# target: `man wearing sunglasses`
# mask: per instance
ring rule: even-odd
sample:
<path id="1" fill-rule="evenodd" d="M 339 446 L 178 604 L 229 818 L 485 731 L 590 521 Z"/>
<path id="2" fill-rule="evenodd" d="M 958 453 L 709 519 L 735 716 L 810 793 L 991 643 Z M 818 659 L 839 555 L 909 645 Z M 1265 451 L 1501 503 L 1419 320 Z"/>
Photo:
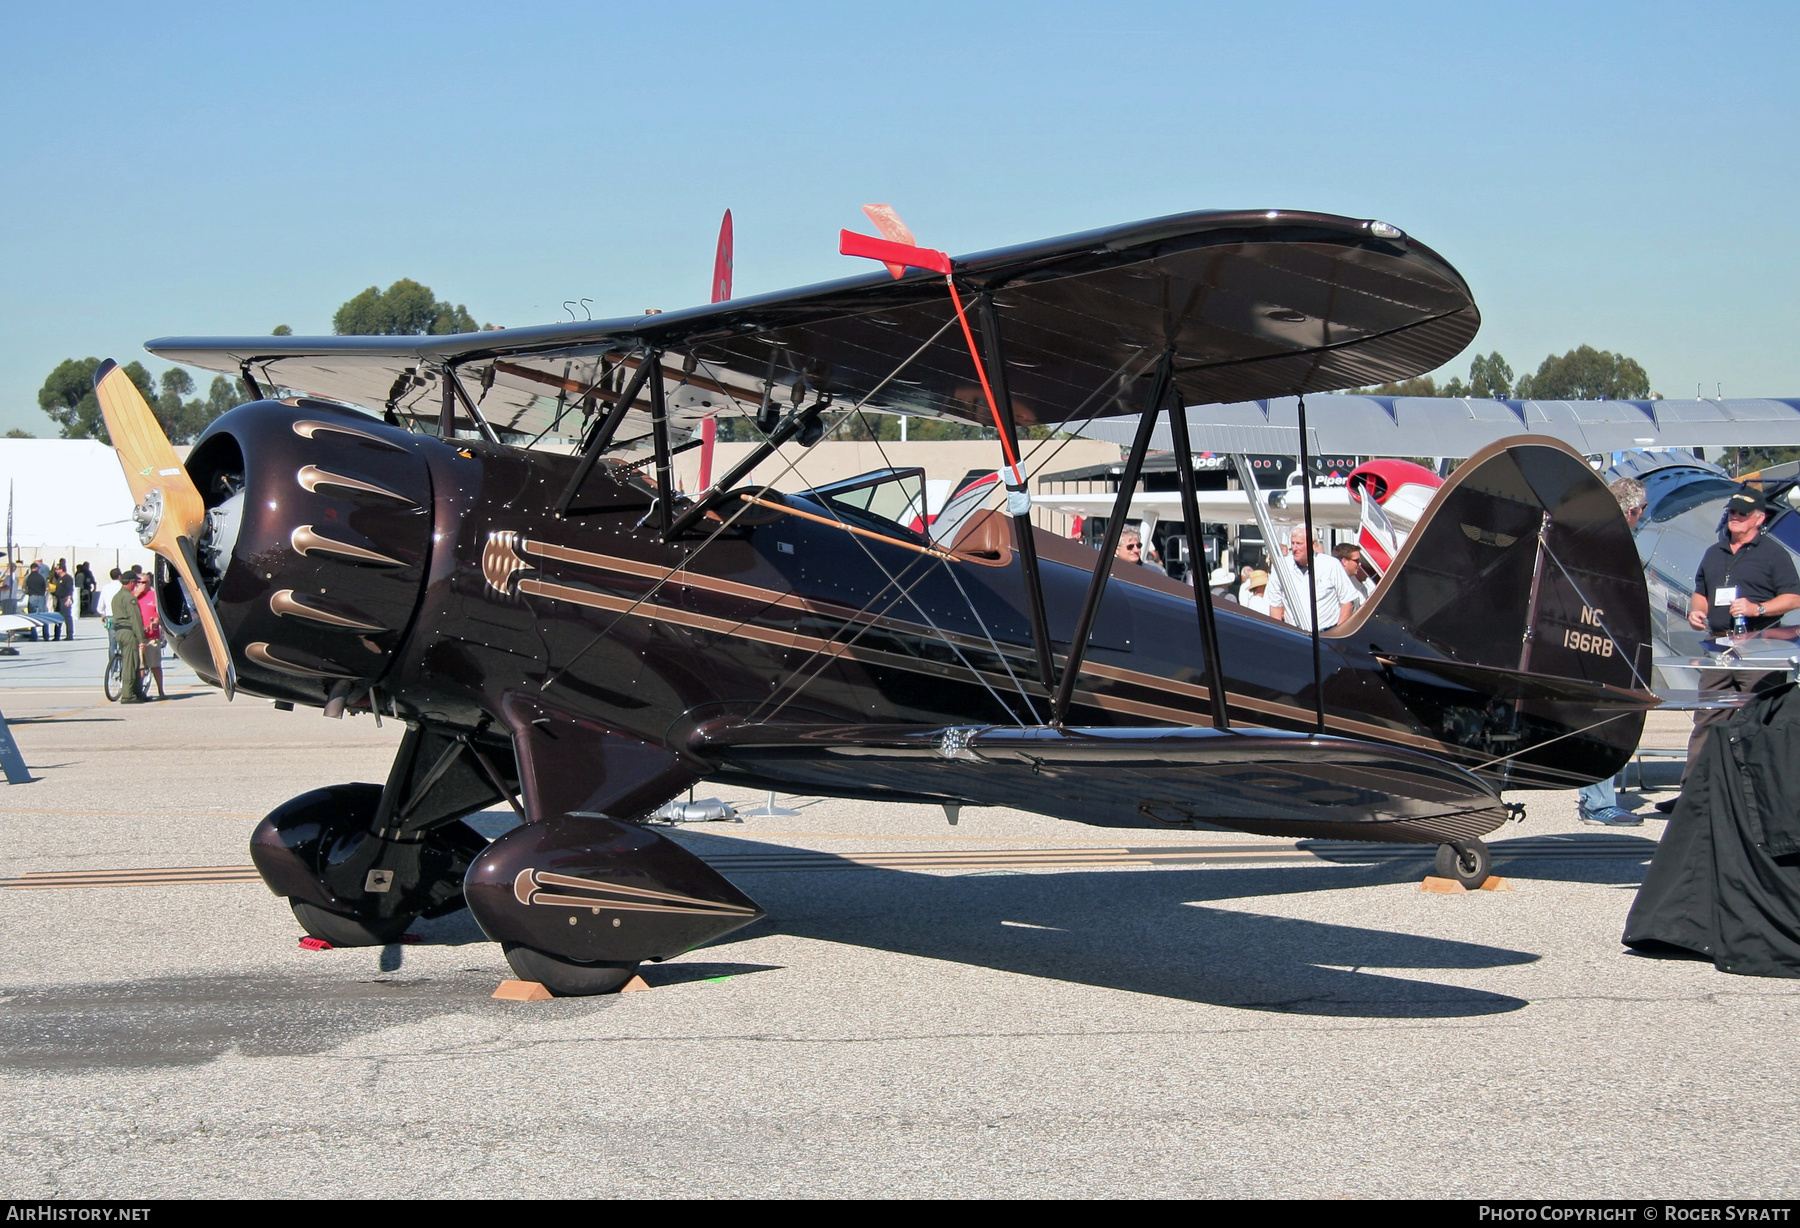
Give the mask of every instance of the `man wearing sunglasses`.
<path id="1" fill-rule="evenodd" d="M 1727 500 L 1725 534 L 1704 553 L 1697 574 L 1688 619 L 1691 628 L 1719 637 L 1732 634 L 1736 619 L 1743 618 L 1747 632 L 1756 632 L 1779 623 L 1783 614 L 1800 607 L 1800 579 L 1787 549 L 1761 532 L 1773 509 L 1758 492 L 1744 486 Z M 1700 685 L 1703 690 L 1765 691 L 1782 684 L 1789 677 L 1785 670 L 1758 675 L 1737 671 L 1710 671 L 1702 674 Z M 1736 714 L 1734 709 L 1696 712 L 1688 749 L 1686 772 L 1691 772 L 1711 726 Z"/>
<path id="2" fill-rule="evenodd" d="M 1116 551 L 1116 557 L 1121 560 L 1142 565 L 1159 572 L 1163 570 L 1154 560 L 1153 556 L 1147 558 L 1139 530 L 1127 528 L 1122 531 L 1119 544 Z"/>

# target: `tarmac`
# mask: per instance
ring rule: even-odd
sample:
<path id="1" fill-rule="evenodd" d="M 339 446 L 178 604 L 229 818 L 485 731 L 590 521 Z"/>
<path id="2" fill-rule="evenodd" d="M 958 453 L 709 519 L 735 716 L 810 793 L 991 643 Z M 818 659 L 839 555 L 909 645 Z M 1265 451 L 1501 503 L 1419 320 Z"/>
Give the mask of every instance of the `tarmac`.
<path id="1" fill-rule="evenodd" d="M 1314 1197 L 1794 1197 L 1800 1190 L 1794 1147 L 1800 982 L 1731 977 L 1702 962 L 1634 956 L 1617 939 L 1663 822 L 1623 831 L 1578 825 L 1572 793 L 1518 794 L 1529 814 L 1489 839 L 1510 892 L 1421 893 L 1429 852 L 1216 833 L 1104 831 L 1001 809 L 965 809 L 954 827 L 938 809 L 779 796 L 796 815 L 674 828 L 671 835 L 717 863 L 770 912 L 766 921 L 643 973 L 650 991 L 604 998 L 502 1003 L 489 997 L 509 969 L 464 913 L 417 925 L 418 943 L 309 953 L 289 910 L 248 872 L 247 837 L 262 814 L 290 796 L 330 782 L 383 779 L 401 729 L 224 697 L 171 668 L 168 701 L 121 708 L 99 694 L 104 638 L 0 657 L 0 702 L 34 777 L 0 799 L 0 1198 L 571 1196 Z M 1657 715 L 1649 739 L 1678 746 L 1686 718 Z M 480 816 L 490 835 L 514 822 L 504 810 Z M 767 799 L 725 789 L 744 808 Z"/>

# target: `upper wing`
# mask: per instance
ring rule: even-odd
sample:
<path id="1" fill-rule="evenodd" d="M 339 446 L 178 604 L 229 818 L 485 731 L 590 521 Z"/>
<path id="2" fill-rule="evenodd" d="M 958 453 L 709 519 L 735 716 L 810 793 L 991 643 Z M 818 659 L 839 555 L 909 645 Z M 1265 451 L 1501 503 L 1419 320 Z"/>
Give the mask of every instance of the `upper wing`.
<path id="1" fill-rule="evenodd" d="M 1312 213 L 1241 211 L 1190 213 L 963 257 L 954 262 L 962 286 L 995 296 L 1017 417 L 1026 424 L 1137 412 L 1136 380 L 1166 349 L 1175 352 L 1175 383 L 1188 404 L 1254 399 L 1404 378 L 1438 367 L 1474 337 L 1480 320 L 1465 282 L 1439 255 L 1384 224 Z M 973 367 L 958 328 L 941 331 L 953 313 L 941 278 L 915 270 L 898 280 L 878 271 L 837 282 L 648 316 L 434 337 L 161 338 L 145 348 L 170 361 L 221 371 L 250 370 L 271 384 L 364 405 L 436 413 L 436 370 L 448 364 L 479 383 L 483 415 L 502 431 L 579 433 L 570 408 L 619 386 L 644 347 L 661 350 L 675 417 L 697 419 L 731 403 L 754 407 L 769 391 L 794 404 L 828 394 L 841 404 L 870 397 L 869 408 L 987 421 Z M 891 382 L 896 367 L 923 347 Z"/>

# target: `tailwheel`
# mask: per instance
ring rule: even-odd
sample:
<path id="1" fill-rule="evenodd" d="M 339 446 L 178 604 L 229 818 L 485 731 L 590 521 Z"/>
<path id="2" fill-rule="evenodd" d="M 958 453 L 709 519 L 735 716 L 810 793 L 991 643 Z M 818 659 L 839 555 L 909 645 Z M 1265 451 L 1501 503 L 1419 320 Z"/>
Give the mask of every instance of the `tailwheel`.
<path id="1" fill-rule="evenodd" d="M 1491 876 L 1491 855 L 1487 846 L 1480 839 L 1446 843 L 1438 846 L 1435 861 L 1435 873 L 1438 877 L 1452 879 L 1471 891 L 1478 888 Z"/>
<path id="2" fill-rule="evenodd" d="M 635 974 L 641 961 L 619 962 L 579 962 L 552 955 L 514 942 L 506 942 L 501 945 L 507 961 L 519 979 L 541 983 L 555 996 L 589 996 L 618 992 Z"/>
<path id="3" fill-rule="evenodd" d="M 416 918 L 409 914 L 389 918 L 359 919 L 332 912 L 302 900 L 290 898 L 289 903 L 296 918 L 309 935 L 325 940 L 335 947 L 381 946 L 397 941 Z"/>

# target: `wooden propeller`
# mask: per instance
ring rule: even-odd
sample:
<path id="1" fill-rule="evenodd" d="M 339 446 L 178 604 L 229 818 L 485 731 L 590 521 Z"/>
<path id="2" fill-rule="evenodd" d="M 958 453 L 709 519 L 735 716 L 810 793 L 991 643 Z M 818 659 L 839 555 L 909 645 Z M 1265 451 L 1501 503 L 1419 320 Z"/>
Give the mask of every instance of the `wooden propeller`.
<path id="1" fill-rule="evenodd" d="M 178 573 L 201 623 L 220 683 L 228 699 L 236 693 L 235 666 L 214 606 L 198 574 L 197 543 L 206 521 L 205 503 L 144 398 L 127 374 L 109 359 L 95 371 L 96 395 L 135 504 L 140 536 L 146 546 L 169 563 Z"/>

